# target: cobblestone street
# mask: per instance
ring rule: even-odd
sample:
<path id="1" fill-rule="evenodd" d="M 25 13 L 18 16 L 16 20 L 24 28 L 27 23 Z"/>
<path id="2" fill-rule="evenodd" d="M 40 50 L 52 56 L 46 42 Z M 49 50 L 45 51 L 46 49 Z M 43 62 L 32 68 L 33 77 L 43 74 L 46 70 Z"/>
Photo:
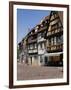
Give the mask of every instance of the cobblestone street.
<path id="1" fill-rule="evenodd" d="M 18 63 L 17 66 L 17 79 L 20 80 L 29 80 L 42 79 L 48 79 L 59 78 L 63 78 L 63 72 L 62 67 L 56 67 L 42 66 L 32 66 L 26 65 L 23 63 Z"/>

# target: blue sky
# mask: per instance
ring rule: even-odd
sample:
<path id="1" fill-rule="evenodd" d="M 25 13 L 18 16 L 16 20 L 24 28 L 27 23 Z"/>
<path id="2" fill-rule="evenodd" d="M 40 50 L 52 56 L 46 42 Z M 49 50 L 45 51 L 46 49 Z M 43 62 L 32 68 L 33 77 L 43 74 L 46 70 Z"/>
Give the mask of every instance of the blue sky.
<path id="1" fill-rule="evenodd" d="M 40 23 L 41 19 L 45 18 L 44 17 L 49 15 L 50 13 L 50 11 L 46 10 L 40 10 L 26 9 L 17 9 L 17 43 L 19 43 L 27 34 L 30 30 L 38 24 Z"/>

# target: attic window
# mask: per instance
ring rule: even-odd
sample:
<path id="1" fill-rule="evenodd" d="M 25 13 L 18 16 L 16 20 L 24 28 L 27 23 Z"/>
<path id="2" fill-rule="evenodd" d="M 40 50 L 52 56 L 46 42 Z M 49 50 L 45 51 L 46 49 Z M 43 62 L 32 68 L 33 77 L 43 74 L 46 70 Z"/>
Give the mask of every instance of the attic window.
<path id="1" fill-rule="evenodd" d="M 43 27 L 43 24 L 41 24 L 41 27 Z"/>
<path id="2" fill-rule="evenodd" d="M 37 32 L 37 31 L 39 27 L 40 26 L 36 26 L 35 28 L 35 32 Z"/>
<path id="3" fill-rule="evenodd" d="M 37 29 L 35 29 L 35 32 L 37 32 Z"/>
<path id="4" fill-rule="evenodd" d="M 40 28 L 38 27 L 40 26 L 36 26 L 36 29 Z"/>
<path id="5" fill-rule="evenodd" d="M 30 33 L 33 34 L 33 32 Z"/>
<path id="6" fill-rule="evenodd" d="M 40 26 L 39 24 L 36 28 L 37 28 L 37 31 L 40 27 Z"/>
<path id="7" fill-rule="evenodd" d="M 46 20 L 45 23 L 46 24 L 49 22 Z"/>
<path id="8" fill-rule="evenodd" d="M 34 33 L 36 31 L 34 30 L 31 32 Z"/>

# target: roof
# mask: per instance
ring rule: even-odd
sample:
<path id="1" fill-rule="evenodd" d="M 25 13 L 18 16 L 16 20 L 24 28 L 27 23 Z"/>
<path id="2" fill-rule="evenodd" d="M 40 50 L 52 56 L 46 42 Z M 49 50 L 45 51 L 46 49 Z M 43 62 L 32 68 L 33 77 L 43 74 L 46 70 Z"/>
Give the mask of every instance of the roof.
<path id="1" fill-rule="evenodd" d="M 30 30 L 26 36 L 21 40 L 24 41 L 27 36 L 28 39 L 29 34 L 33 31 L 34 31 L 36 27 L 41 25 L 43 21 L 50 19 L 49 18 L 49 16 L 44 17 L 42 20 L 41 20 L 39 24 L 38 24 Z M 21 44 L 21 42 L 18 43 Z M 37 31 L 36 33 L 38 33 Z"/>
<path id="2" fill-rule="evenodd" d="M 44 21 L 49 19 L 49 15 L 45 17 L 41 20 L 40 24 Z"/>
<path id="3" fill-rule="evenodd" d="M 58 11 L 58 14 L 63 25 L 63 11 Z"/>

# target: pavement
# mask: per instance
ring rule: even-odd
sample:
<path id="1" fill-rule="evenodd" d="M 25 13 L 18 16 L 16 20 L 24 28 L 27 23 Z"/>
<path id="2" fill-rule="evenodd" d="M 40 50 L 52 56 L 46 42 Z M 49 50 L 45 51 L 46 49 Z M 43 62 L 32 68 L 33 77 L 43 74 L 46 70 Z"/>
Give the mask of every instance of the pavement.
<path id="1" fill-rule="evenodd" d="M 30 66 L 23 63 L 18 63 L 17 66 L 17 80 L 32 80 L 45 79 L 50 79 L 63 78 L 63 68 L 62 67 L 58 67 L 46 66 Z"/>

